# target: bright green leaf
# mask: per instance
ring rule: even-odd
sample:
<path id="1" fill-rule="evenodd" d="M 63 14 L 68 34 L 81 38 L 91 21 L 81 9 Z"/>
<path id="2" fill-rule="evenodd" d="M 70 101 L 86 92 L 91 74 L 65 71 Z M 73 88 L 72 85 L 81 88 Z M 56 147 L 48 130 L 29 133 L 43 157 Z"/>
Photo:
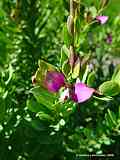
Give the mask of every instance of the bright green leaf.
<path id="1" fill-rule="evenodd" d="M 37 83 L 41 84 L 44 78 L 47 71 L 52 71 L 56 70 L 55 66 L 53 66 L 53 65 L 42 60 L 39 60 L 38 63 L 39 67 L 36 72 L 35 76 L 36 80 L 36 84 Z"/>
<path id="2" fill-rule="evenodd" d="M 87 81 L 87 85 L 91 87 L 94 87 L 95 85 L 95 83 L 96 75 L 94 71 L 92 71 L 88 76 Z"/>
<path id="3" fill-rule="evenodd" d="M 109 101 L 113 100 L 113 98 L 109 96 L 103 97 L 98 97 L 94 96 L 92 97 L 98 100 L 105 101 Z"/>
<path id="4" fill-rule="evenodd" d="M 118 84 L 116 82 L 112 81 L 107 81 L 105 82 L 99 86 L 99 90 L 103 95 L 108 96 L 115 96 L 119 94 L 120 92 L 120 88 Z"/>
<path id="5" fill-rule="evenodd" d="M 112 80 L 119 84 L 120 87 L 120 65 L 118 65 L 115 70 L 112 77 Z"/>
<path id="6" fill-rule="evenodd" d="M 68 76 L 68 75 L 70 72 L 70 63 L 69 65 L 68 60 L 64 61 L 64 62 L 62 66 L 62 71 L 64 74 L 64 75 Z"/>
<path id="7" fill-rule="evenodd" d="M 64 45 L 61 50 L 61 55 L 60 62 L 61 66 L 62 66 L 64 62 L 68 59 L 69 55 L 69 49 Z"/>
<path id="8" fill-rule="evenodd" d="M 64 43 L 68 46 L 70 46 L 73 40 L 72 35 L 71 37 L 69 33 L 68 32 L 66 24 L 63 29 L 64 39 Z"/>
<path id="9" fill-rule="evenodd" d="M 43 112 L 38 112 L 37 115 L 41 120 L 43 120 L 47 121 L 45 120 L 49 121 L 53 121 L 54 119 L 54 118 L 50 116 L 50 115 Z"/>
<path id="10" fill-rule="evenodd" d="M 78 77 L 79 77 L 80 69 L 80 59 L 78 57 L 78 60 L 77 60 L 73 69 L 72 78 L 75 79 Z"/>
<path id="11" fill-rule="evenodd" d="M 10 81 L 11 81 L 13 74 L 14 71 L 12 65 L 9 65 L 9 70 L 8 68 L 9 72 L 9 77 L 7 81 L 5 83 L 7 86 Z"/>

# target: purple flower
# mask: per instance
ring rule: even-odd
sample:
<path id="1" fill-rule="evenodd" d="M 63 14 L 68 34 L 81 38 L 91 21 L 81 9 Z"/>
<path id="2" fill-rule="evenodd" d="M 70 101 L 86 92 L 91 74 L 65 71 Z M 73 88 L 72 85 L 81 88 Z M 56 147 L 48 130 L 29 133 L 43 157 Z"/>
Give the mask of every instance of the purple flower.
<path id="1" fill-rule="evenodd" d="M 74 87 L 74 93 L 71 98 L 72 98 L 73 101 L 80 103 L 87 101 L 93 94 L 95 90 L 94 89 L 87 86 L 83 83 L 81 82 L 77 83 L 76 83 Z"/>
<path id="2" fill-rule="evenodd" d="M 46 88 L 51 92 L 58 92 L 61 87 L 64 86 L 65 82 L 65 78 L 63 74 L 59 72 L 55 71 L 48 71 L 45 78 L 44 83 L 44 87 Z"/>
<path id="3" fill-rule="evenodd" d="M 97 15 L 96 20 L 98 20 L 98 22 L 102 23 L 100 24 L 105 24 L 107 22 L 108 18 L 108 16 L 98 16 Z"/>
<path id="4" fill-rule="evenodd" d="M 107 43 L 110 44 L 112 43 L 112 35 L 110 34 L 108 34 L 106 40 Z"/>

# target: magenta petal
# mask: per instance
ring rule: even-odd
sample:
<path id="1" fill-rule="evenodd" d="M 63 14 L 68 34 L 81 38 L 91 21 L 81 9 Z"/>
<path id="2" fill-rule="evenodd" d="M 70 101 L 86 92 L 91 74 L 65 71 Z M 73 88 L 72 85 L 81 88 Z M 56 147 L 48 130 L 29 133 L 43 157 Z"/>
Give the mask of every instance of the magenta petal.
<path id="1" fill-rule="evenodd" d="M 87 87 L 84 83 L 76 83 L 75 86 L 75 94 L 77 97 L 77 102 L 80 103 L 84 102 L 90 98 L 93 94 L 94 91 L 96 91 L 92 88 Z"/>
<path id="2" fill-rule="evenodd" d="M 63 74 L 59 72 L 55 71 L 50 71 L 48 72 L 47 72 L 44 83 L 44 86 L 51 92 L 58 92 L 61 87 L 64 86 L 65 82 L 65 79 Z"/>
<path id="3" fill-rule="evenodd" d="M 102 24 L 105 24 L 107 22 L 108 18 L 108 16 L 97 16 L 96 19 L 97 20 Z"/>

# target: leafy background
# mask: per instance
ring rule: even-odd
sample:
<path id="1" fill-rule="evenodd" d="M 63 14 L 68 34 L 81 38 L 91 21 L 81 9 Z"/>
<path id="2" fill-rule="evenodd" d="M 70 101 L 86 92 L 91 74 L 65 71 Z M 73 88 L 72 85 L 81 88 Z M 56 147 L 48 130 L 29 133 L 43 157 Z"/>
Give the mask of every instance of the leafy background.
<path id="1" fill-rule="evenodd" d="M 92 110 L 92 104 L 88 103 L 82 109 L 81 113 L 77 112 L 71 117 L 69 127 L 64 129 L 64 135 L 60 132 L 54 136 L 49 136 L 52 131 L 48 128 L 49 122 L 44 122 L 37 118 L 34 113 L 29 110 L 27 106 L 26 101 L 32 97 L 29 91 L 32 86 L 31 78 L 38 66 L 38 59 L 43 59 L 53 64 L 58 65 L 61 49 L 63 42 L 63 33 L 62 29 L 67 18 L 68 14 L 68 1 L 62 0 L 25 0 L 17 1 L 18 3 L 16 7 L 16 1 L 10 0 L 1 0 L 0 3 L 0 160 L 37 160 L 41 159 L 46 160 L 73 159 L 74 155 L 71 151 L 72 149 L 76 153 L 84 153 L 86 144 L 89 144 L 87 152 L 94 148 L 96 152 L 101 150 L 105 153 L 113 153 L 119 157 L 119 150 L 120 146 L 119 142 L 120 138 L 120 133 L 113 132 L 112 127 L 108 125 L 108 138 L 106 134 L 102 137 L 96 137 L 96 134 L 92 131 L 88 129 L 84 130 L 80 130 L 76 127 L 76 132 L 72 134 L 72 131 L 75 127 L 74 125 L 79 126 L 78 122 L 84 125 L 84 121 L 80 120 L 91 115 L 94 120 L 95 116 L 86 109 L 88 104 Z M 101 58 L 105 56 L 103 53 L 109 52 L 110 60 L 105 66 L 106 70 L 102 68 L 98 74 L 98 83 L 107 79 L 106 77 L 110 77 L 107 70 L 109 62 L 114 59 L 115 64 L 119 62 L 120 50 L 119 46 L 120 38 L 119 34 L 120 32 L 120 22 L 115 22 L 116 17 L 120 14 L 119 9 L 120 4 L 119 0 L 112 0 L 105 12 L 106 16 L 108 14 L 110 18 L 109 23 L 104 27 L 102 29 L 96 28 L 96 32 L 100 30 L 99 35 L 94 37 L 98 37 L 101 44 L 103 44 L 101 36 L 104 37 L 107 30 L 112 31 L 113 37 L 113 44 L 110 46 L 105 46 L 102 52 L 97 51 L 98 57 L 98 62 L 100 62 Z M 117 96 L 116 102 L 107 104 L 112 111 L 108 114 L 105 115 L 109 121 L 109 115 L 112 114 L 116 119 L 120 119 L 120 111 L 118 112 L 120 99 Z M 99 109 L 102 108 L 106 108 L 106 104 L 101 103 L 99 107 L 95 102 L 96 110 L 98 109 L 100 114 L 96 117 L 100 119 L 103 116 Z M 98 131 L 100 127 L 102 133 L 106 128 L 100 124 L 99 124 Z M 111 122 L 110 125 L 117 125 L 114 127 L 119 129 L 119 123 L 115 124 Z M 83 140 L 81 143 L 79 134 L 83 134 Z M 76 146 L 83 145 L 83 150 Z M 90 1 L 86 0 L 85 3 L 89 5 Z M 33 104 L 34 107 L 39 104 Z M 84 111 L 87 114 L 83 116 Z M 96 38 L 95 43 L 99 40 Z M 95 125 L 91 127 L 96 127 L 96 122 Z M 92 140 L 90 135 L 93 135 Z M 100 78 L 102 74 L 103 79 Z M 92 1 L 96 3 L 98 1 Z M 104 58 L 102 63 L 104 64 Z M 69 136 L 63 136 L 67 134 Z"/>

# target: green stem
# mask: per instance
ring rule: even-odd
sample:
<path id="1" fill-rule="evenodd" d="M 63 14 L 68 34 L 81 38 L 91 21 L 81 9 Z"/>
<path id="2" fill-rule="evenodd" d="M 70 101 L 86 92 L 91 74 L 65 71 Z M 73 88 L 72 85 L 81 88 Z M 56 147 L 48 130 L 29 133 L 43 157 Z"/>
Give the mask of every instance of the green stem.
<path id="1" fill-rule="evenodd" d="M 73 0 L 70 0 L 70 16 L 71 14 L 74 18 L 74 5 Z"/>
<path id="2" fill-rule="evenodd" d="M 89 72 L 89 66 L 87 64 L 85 72 L 82 79 L 82 81 L 84 84 L 86 80 Z"/>
<path id="3" fill-rule="evenodd" d="M 109 109 L 108 108 L 108 113 L 110 118 L 114 125 L 117 125 L 116 121 L 114 120 L 112 115 Z"/>

